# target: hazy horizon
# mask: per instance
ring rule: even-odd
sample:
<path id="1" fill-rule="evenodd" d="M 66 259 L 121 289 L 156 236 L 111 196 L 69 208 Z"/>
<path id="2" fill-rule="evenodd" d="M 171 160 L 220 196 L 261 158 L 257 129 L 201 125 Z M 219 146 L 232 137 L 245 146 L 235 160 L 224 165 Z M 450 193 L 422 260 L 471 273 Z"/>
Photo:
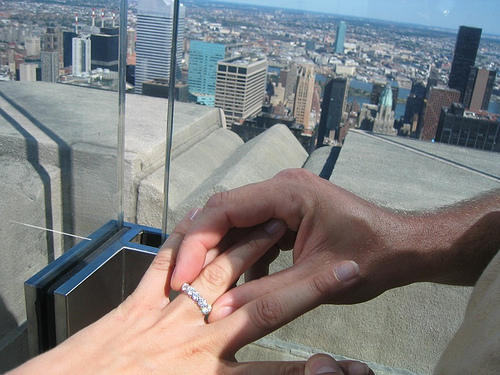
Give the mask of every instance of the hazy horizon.
<path id="1" fill-rule="evenodd" d="M 459 26 L 462 25 L 481 28 L 485 34 L 500 35 L 500 23 L 497 16 L 500 12 L 500 1 L 496 0 L 398 0 L 352 0 L 348 1 L 332 0 L 310 0 L 306 2 L 297 0 L 276 0 L 271 3 L 267 0 L 215 0 L 213 1 L 274 7 L 328 13 L 347 16 L 370 18 L 380 20 L 414 24 L 432 27 L 438 27 L 458 31 Z"/>

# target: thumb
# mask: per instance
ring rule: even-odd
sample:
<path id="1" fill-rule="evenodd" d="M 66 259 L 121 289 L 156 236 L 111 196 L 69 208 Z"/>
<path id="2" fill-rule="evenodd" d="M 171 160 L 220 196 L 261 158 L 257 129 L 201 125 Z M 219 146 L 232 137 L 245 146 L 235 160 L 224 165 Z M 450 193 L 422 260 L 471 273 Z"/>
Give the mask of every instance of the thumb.
<path id="1" fill-rule="evenodd" d="M 344 375 L 344 373 L 339 365 L 331 356 L 324 354 L 314 354 L 307 362 L 305 368 L 304 375 L 317 375 L 321 374 L 326 375 L 334 375 L 332 374 L 340 375 Z"/>
<path id="2" fill-rule="evenodd" d="M 256 362 L 250 362 L 236 363 L 236 367 L 233 367 L 234 372 L 229 372 L 233 375 L 289 375 L 293 374 L 296 375 L 300 375 L 304 374 L 304 368 L 305 362 L 296 361 L 284 362 L 277 361 L 271 362 L 258 361 Z"/>

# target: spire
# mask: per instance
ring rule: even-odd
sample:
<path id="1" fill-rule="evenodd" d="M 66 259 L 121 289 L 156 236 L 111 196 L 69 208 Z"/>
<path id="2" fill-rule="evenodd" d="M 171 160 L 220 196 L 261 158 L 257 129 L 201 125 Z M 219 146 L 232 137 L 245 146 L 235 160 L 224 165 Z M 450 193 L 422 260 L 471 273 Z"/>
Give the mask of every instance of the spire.
<path id="1" fill-rule="evenodd" d="M 389 83 L 387 83 L 381 95 L 379 103 L 380 107 L 391 107 L 392 109 L 393 99 L 393 95 L 391 87 Z"/>

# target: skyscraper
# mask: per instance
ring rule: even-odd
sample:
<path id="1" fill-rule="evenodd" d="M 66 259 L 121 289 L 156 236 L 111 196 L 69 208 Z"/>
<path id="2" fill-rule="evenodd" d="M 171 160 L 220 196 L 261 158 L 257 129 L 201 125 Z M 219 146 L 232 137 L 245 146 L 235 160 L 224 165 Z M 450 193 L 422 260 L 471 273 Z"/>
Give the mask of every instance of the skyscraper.
<path id="1" fill-rule="evenodd" d="M 296 86 L 297 82 L 297 76 L 298 70 L 296 65 L 293 63 L 287 68 L 281 69 L 280 74 L 280 82 L 285 89 L 284 98 L 284 104 L 288 99 L 295 91 Z"/>
<path id="2" fill-rule="evenodd" d="M 453 59 L 448 85 L 450 89 L 457 89 L 460 93 L 460 101 L 464 100 L 465 91 L 468 81 L 470 68 L 474 66 L 481 37 L 482 29 L 464 26 L 460 26 L 456 42 Z"/>
<path id="3" fill-rule="evenodd" d="M 71 31 L 66 31 L 64 32 L 63 33 L 63 53 L 62 51 L 63 59 L 62 57 L 63 63 L 63 67 L 68 67 L 72 66 L 72 41 L 74 37 L 78 37 L 76 33 Z"/>
<path id="4" fill-rule="evenodd" d="M 389 84 L 386 84 L 384 88 L 379 101 L 378 111 L 374 123 L 373 132 L 390 135 L 397 135 L 397 131 L 394 127 L 394 111 L 392 110 L 393 100 L 393 93 Z"/>
<path id="5" fill-rule="evenodd" d="M 27 37 L 25 40 L 26 55 L 36 57 L 40 55 L 41 47 L 40 49 L 41 39 L 38 37 Z"/>
<path id="6" fill-rule="evenodd" d="M 418 124 L 423 110 L 424 101 L 426 93 L 426 87 L 422 81 L 413 81 L 411 91 L 407 99 L 406 104 L 403 122 L 410 125 L 410 135 L 415 136 L 418 128 Z"/>
<path id="7" fill-rule="evenodd" d="M 496 77 L 496 71 L 492 71 L 485 69 L 481 69 L 477 67 L 471 67 L 463 101 L 464 107 L 474 111 L 484 110 L 488 110 L 493 89 Z"/>
<path id="8" fill-rule="evenodd" d="M 60 53 L 57 51 L 41 51 L 40 53 L 41 63 L 42 81 L 47 82 L 57 82 L 59 78 L 60 59 Z"/>
<path id="9" fill-rule="evenodd" d="M 38 65 L 39 64 L 33 63 L 23 63 L 19 65 L 19 80 L 22 81 L 35 82 L 36 80 L 36 72 Z"/>
<path id="10" fill-rule="evenodd" d="M 453 103 L 451 108 L 442 108 L 436 135 L 435 141 L 450 144 L 478 149 L 488 151 L 500 152 L 500 124 L 496 115 L 485 112 L 477 112 L 466 110 L 463 104 L 457 103 Z"/>
<path id="11" fill-rule="evenodd" d="M 198 103 L 213 107 L 215 104 L 215 98 L 217 67 L 217 63 L 226 58 L 226 47 L 222 44 L 209 43 L 201 41 L 190 41 L 189 65 L 188 72 L 188 81 L 190 97 Z"/>
<path id="12" fill-rule="evenodd" d="M 301 124 L 308 129 L 314 92 L 315 76 L 315 72 L 314 65 L 310 64 L 299 67 L 297 82 L 294 104 L 293 109 L 293 114 L 298 124 Z"/>
<path id="13" fill-rule="evenodd" d="M 346 30 L 347 27 L 345 22 L 341 20 L 337 28 L 336 38 L 334 52 L 338 54 L 342 54 L 344 50 L 344 46 Z"/>
<path id="14" fill-rule="evenodd" d="M 41 53 L 40 51 L 41 65 L 42 81 L 47 82 L 56 82 L 59 78 L 60 60 L 60 56 L 62 40 L 62 33 L 54 28 L 47 28 L 47 32 L 43 34 L 41 40 Z"/>
<path id="15" fill-rule="evenodd" d="M 142 93 L 142 82 L 147 80 L 156 79 L 169 79 L 170 71 L 170 57 L 172 44 L 173 20 L 174 5 L 172 0 L 139 0 L 138 4 L 137 19 L 136 69 L 135 78 L 136 85 L 135 90 L 136 93 Z M 183 55 L 185 15 L 185 8 L 181 5 L 179 11 L 178 34 L 176 53 L 177 66 L 180 62 Z M 180 77 L 180 69 L 176 68 L 176 72 Z"/>
<path id="16" fill-rule="evenodd" d="M 215 101 L 215 106 L 223 109 L 229 127 L 234 122 L 241 121 L 257 114 L 261 111 L 265 94 L 267 75 L 267 60 L 262 58 L 235 57 L 219 61 L 217 71 Z"/>
<path id="17" fill-rule="evenodd" d="M 348 83 L 347 78 L 341 77 L 343 78 L 334 78 L 329 81 L 325 87 L 323 96 L 323 100 L 321 104 L 321 115 L 319 125 L 317 143 L 317 148 L 318 148 L 324 145 L 324 138 L 329 137 L 331 132 L 334 131 L 334 139 L 339 140 L 340 127 L 345 106 L 348 90 Z"/>
<path id="18" fill-rule="evenodd" d="M 114 28 L 101 28 L 100 33 L 91 35 L 91 65 L 92 69 L 100 68 L 118 72 L 119 40 L 119 28 Z"/>
<path id="19" fill-rule="evenodd" d="M 370 96 L 370 104 L 379 105 L 380 103 L 381 96 L 386 86 L 388 85 L 391 87 L 392 93 L 392 102 L 391 107 L 392 111 L 396 110 L 397 103 L 397 99 L 399 94 L 399 87 L 390 85 L 390 83 L 382 82 L 375 82 L 372 87 L 372 90 Z"/>
<path id="20" fill-rule="evenodd" d="M 430 91 L 429 99 L 424 108 L 423 121 L 420 137 L 420 139 L 429 141 L 435 138 L 442 107 L 450 108 L 453 102 L 459 102 L 460 96 L 460 92 L 457 90 L 439 87 L 432 87 Z"/>
<path id="21" fill-rule="evenodd" d="M 72 39 L 72 75 L 80 75 L 87 72 L 91 71 L 91 42 L 90 35 L 82 35 L 76 37 Z"/>

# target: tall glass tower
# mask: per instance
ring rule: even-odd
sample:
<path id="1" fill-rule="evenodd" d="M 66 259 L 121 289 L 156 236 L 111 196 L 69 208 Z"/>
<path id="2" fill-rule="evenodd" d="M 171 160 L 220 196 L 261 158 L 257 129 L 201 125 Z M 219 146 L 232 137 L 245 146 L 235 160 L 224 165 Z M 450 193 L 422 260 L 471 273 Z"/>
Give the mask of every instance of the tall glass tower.
<path id="1" fill-rule="evenodd" d="M 226 58 L 226 46 L 222 44 L 211 43 L 200 41 L 190 41 L 190 48 L 189 59 L 188 80 L 190 99 L 198 103 L 213 107 L 215 104 L 215 98 L 217 67 L 217 63 Z"/>
<path id="2" fill-rule="evenodd" d="M 470 68 L 474 66 L 481 37 L 482 29 L 464 26 L 460 26 L 456 42 L 451 70 L 449 77 L 449 81 L 448 85 L 450 89 L 457 89 L 460 93 L 460 100 L 463 101 L 469 76 Z"/>
<path id="3" fill-rule="evenodd" d="M 343 77 L 338 77 L 330 80 L 325 87 L 324 91 L 323 100 L 321 106 L 321 115 L 318 132 L 317 144 L 317 148 L 324 146 L 325 137 L 329 137 L 333 131 L 333 138 L 338 141 L 342 119 L 348 94 L 348 79 Z"/>
<path id="4" fill-rule="evenodd" d="M 173 15 L 174 7 L 173 0 L 139 0 L 138 5 L 137 24 L 136 65 L 136 82 L 135 93 L 142 93 L 142 82 L 155 79 L 169 79 L 170 71 L 170 59 L 173 24 Z M 179 17 L 177 47 L 177 65 L 181 61 L 183 54 L 184 31 L 185 25 L 185 8 L 181 5 L 179 11 Z M 180 77 L 180 69 L 176 69 L 179 75 Z"/>
<path id="5" fill-rule="evenodd" d="M 335 53 L 340 54 L 342 54 L 344 50 L 344 44 L 345 40 L 346 30 L 347 27 L 345 22 L 344 21 L 340 21 L 339 26 L 338 24 L 337 31 L 335 45 Z"/>

